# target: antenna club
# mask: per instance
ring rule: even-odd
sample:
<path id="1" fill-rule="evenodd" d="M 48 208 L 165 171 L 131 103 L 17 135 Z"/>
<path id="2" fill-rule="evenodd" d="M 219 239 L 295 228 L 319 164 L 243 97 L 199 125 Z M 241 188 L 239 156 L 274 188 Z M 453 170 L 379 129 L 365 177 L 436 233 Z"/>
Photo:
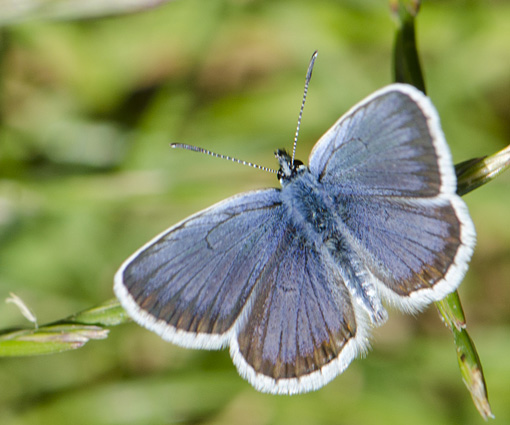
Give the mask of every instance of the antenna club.
<path id="1" fill-rule="evenodd" d="M 313 66 L 314 68 L 315 61 L 318 55 L 318 49 L 317 51 L 316 49 L 311 58 L 306 76 L 306 81 L 309 82 L 312 76 Z"/>

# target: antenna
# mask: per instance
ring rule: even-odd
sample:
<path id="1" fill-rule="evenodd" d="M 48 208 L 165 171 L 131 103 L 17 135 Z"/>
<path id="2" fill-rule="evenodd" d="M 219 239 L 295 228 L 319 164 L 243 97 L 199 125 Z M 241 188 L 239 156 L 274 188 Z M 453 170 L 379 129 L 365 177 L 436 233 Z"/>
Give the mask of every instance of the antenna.
<path id="1" fill-rule="evenodd" d="M 191 145 L 179 143 L 172 143 L 169 145 L 173 148 L 179 148 L 192 151 L 197 152 L 208 155 L 218 158 L 232 161 L 236 163 L 249 166 L 260 170 L 277 174 L 277 171 L 272 169 L 249 162 L 235 158 L 229 156 L 216 153 L 203 148 L 198 147 Z"/>
<path id="2" fill-rule="evenodd" d="M 311 57 L 307 72 L 306 74 L 304 92 L 302 102 L 298 118 L 297 126 L 294 140 L 292 158 L 291 164 L 294 165 L 295 151 L 296 151 L 297 141 L 301 123 L 302 116 L 307 95 L 308 88 L 312 75 L 314 64 L 318 54 L 318 51 L 316 50 Z"/>
<path id="3" fill-rule="evenodd" d="M 249 162 L 225 155 L 216 153 L 203 148 L 198 147 L 191 145 L 179 143 L 172 143 L 169 145 L 173 148 L 179 148 L 192 151 L 197 152 L 221 159 L 229 160 L 236 163 L 249 166 L 260 170 L 273 173 L 278 174 L 276 170 Z M 317 57 L 318 51 L 316 50 L 313 54 L 310 61 L 306 75 L 305 82 L 304 92 L 299 114 L 296 131 L 295 133 L 293 149 L 291 165 L 294 166 L 294 161 L 297 142 L 302 116 L 307 95 L 308 87 L 310 82 L 315 61 Z"/>

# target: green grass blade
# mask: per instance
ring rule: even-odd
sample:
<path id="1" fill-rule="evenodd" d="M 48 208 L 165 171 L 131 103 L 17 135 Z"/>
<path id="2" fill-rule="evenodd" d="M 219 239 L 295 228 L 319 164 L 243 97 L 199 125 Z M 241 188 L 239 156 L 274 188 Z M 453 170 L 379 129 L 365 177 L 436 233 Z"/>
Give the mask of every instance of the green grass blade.
<path id="1" fill-rule="evenodd" d="M 109 331 L 98 326 L 67 324 L 60 325 L 50 325 L 28 330 L 17 330 L 3 333 L 0 337 L 0 357 L 26 356 L 30 356 L 46 354 L 53 354 L 79 348 L 92 339 L 102 339 L 106 338 Z"/>
<path id="2" fill-rule="evenodd" d="M 0 357 L 15 356 L 28 356 L 58 353 L 79 348 L 92 339 L 103 339 L 107 337 L 109 331 L 106 327 L 114 326 L 131 321 L 116 299 L 112 299 L 100 305 L 73 315 L 67 318 L 39 327 L 28 329 L 5 330 L 0 335 Z"/>
<path id="3" fill-rule="evenodd" d="M 130 319 L 125 310 L 121 307 L 119 302 L 115 299 L 112 299 L 100 305 L 75 314 L 63 320 L 69 322 L 83 324 L 103 326 L 114 326 L 128 322 Z"/>
<path id="4" fill-rule="evenodd" d="M 407 0 L 405 1 L 391 0 L 390 3 L 397 25 L 397 29 L 395 37 L 393 58 L 394 62 L 394 80 L 397 82 L 411 84 L 425 93 L 425 84 L 420 64 L 419 57 L 416 46 L 415 27 L 415 17 L 419 10 L 420 3 L 418 0 L 414 1 Z"/>
<path id="5" fill-rule="evenodd" d="M 510 145 L 500 151 L 490 156 L 469 160 L 456 165 L 457 183 L 457 194 L 464 195 L 477 188 L 491 181 L 504 171 L 510 168 Z"/>
<path id="6" fill-rule="evenodd" d="M 486 386 L 481 363 L 474 344 L 466 329 L 466 323 L 460 299 L 457 290 L 440 301 L 435 303 L 442 319 L 453 333 L 459 365 L 463 381 L 470 392 L 474 403 L 481 416 L 486 420 L 493 417 L 488 399 Z M 390 0 L 390 6 L 397 23 L 397 29 L 394 47 L 394 69 L 395 81 L 411 84 L 425 93 L 425 84 L 420 64 L 415 35 L 415 19 L 418 13 L 420 5 L 420 0 Z M 510 155 L 509 147 L 489 157 L 470 160 L 457 165 L 456 170 L 458 181 L 457 192 L 462 195 L 492 180 L 503 171 L 509 167 Z"/>

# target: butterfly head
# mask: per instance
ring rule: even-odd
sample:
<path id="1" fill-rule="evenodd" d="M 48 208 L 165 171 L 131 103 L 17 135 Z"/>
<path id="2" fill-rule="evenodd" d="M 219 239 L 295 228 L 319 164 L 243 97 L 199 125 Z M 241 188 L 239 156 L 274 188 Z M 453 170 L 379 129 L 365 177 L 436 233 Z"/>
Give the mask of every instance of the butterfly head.
<path id="1" fill-rule="evenodd" d="M 277 173 L 278 178 L 281 183 L 288 182 L 296 176 L 304 172 L 307 168 L 301 161 L 297 160 L 292 161 L 291 156 L 284 150 L 279 149 L 275 153 L 275 157 L 279 160 L 280 167 Z"/>

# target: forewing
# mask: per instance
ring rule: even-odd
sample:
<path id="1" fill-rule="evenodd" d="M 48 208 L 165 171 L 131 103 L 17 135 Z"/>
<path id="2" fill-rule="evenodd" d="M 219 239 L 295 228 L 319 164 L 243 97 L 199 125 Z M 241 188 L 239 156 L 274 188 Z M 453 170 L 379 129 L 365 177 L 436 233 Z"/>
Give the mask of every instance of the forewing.
<path id="1" fill-rule="evenodd" d="M 214 349 L 228 344 L 237 320 L 249 306 L 249 300 L 265 265 L 272 257 L 281 237 L 282 229 L 282 209 L 279 190 L 273 189 L 242 194 L 228 199 L 186 219 L 159 235 L 131 256 L 121 267 L 115 277 L 115 292 L 121 303 L 135 321 L 161 335 L 165 339 L 185 347 Z"/>
<path id="2" fill-rule="evenodd" d="M 231 355 L 240 373 L 257 389 L 264 392 L 289 394 L 305 392 L 320 388 L 344 370 L 358 353 L 367 347 L 367 326 L 363 318 L 358 316 L 349 293 L 335 268 L 328 265 L 330 260 L 301 237 L 289 225 L 278 255 L 266 266 L 249 315 L 245 323 L 231 343 Z"/>
<path id="3" fill-rule="evenodd" d="M 442 133 L 436 111 L 426 96 L 411 86 L 400 84 L 393 84 L 379 90 L 355 106 L 335 123 L 316 144 L 310 156 L 309 170 L 326 186 L 330 184 L 330 190 L 337 193 L 364 195 L 384 195 L 414 197 L 431 197 L 443 193 L 454 193 L 456 185 L 450 154 Z"/>

